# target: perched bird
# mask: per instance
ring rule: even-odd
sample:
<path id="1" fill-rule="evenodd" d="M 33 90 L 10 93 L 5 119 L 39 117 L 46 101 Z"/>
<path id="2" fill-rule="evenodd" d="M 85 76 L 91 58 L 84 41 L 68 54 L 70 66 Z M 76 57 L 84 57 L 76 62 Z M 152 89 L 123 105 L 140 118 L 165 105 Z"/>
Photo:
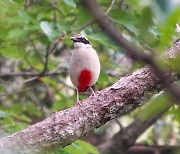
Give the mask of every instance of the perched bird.
<path id="1" fill-rule="evenodd" d="M 86 37 L 80 34 L 77 34 L 73 37 L 71 37 L 72 42 L 73 40 L 74 47 L 74 51 L 72 54 L 70 61 L 70 65 L 69 69 L 70 73 L 70 78 L 73 84 L 77 89 L 77 102 L 79 102 L 79 92 L 85 92 L 89 87 L 93 95 L 95 94 L 92 88 L 90 87 L 92 86 L 97 82 L 100 72 L 100 63 L 99 58 L 96 52 L 92 47 L 90 43 Z"/>

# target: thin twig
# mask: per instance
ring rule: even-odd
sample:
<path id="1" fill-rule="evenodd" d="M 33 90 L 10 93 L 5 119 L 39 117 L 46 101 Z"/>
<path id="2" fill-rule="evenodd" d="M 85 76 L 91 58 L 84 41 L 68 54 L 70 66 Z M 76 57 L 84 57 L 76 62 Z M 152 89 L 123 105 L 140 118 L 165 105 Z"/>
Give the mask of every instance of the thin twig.
<path id="1" fill-rule="evenodd" d="M 38 57 L 42 64 L 46 64 L 43 62 L 41 55 L 42 56 L 38 49 L 37 49 L 35 44 L 34 43 L 33 41 L 32 44 L 32 45 L 34 49 L 35 50 Z"/>
<path id="2" fill-rule="evenodd" d="M 51 73 L 52 73 L 52 74 L 56 72 L 60 69 L 61 65 L 61 63 L 59 63 L 57 67 L 51 71 L 48 72 Z"/>
<path id="3" fill-rule="evenodd" d="M 105 13 L 104 16 L 107 16 L 111 10 L 115 2 L 115 0 L 112 0 L 112 1 L 108 9 Z"/>
<path id="4" fill-rule="evenodd" d="M 39 76 L 35 76 L 35 77 L 30 78 L 23 81 L 23 83 L 25 83 L 33 81 L 39 78 L 37 77 Z"/>
<path id="5" fill-rule="evenodd" d="M 8 73 L 4 73 L 0 74 L 0 78 L 11 77 L 21 76 L 26 77 L 30 77 L 31 76 L 32 77 L 37 76 L 41 73 L 39 72 L 12 72 L 14 73 L 10 72 Z M 63 71 L 59 72 L 49 71 L 50 72 L 46 72 L 41 76 L 51 76 L 63 74 L 67 74 L 67 71 Z"/>
<path id="6" fill-rule="evenodd" d="M 38 75 L 40 76 L 46 72 L 48 68 L 48 63 L 49 57 L 50 53 L 49 55 L 50 51 L 49 49 L 50 47 L 51 46 L 47 46 L 47 48 L 45 56 L 44 68 L 43 71 Z"/>

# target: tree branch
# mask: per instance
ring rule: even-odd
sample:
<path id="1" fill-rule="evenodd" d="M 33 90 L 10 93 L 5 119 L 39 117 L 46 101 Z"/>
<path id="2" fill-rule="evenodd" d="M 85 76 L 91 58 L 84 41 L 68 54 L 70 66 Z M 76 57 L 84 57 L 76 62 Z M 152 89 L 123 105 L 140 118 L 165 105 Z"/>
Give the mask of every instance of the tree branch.
<path id="1" fill-rule="evenodd" d="M 39 76 L 40 72 L 10 72 L 6 73 L 0 74 L 0 78 L 11 77 L 21 76 L 25 77 L 34 76 Z M 49 72 L 45 72 L 45 73 L 41 75 L 43 76 L 51 76 L 63 74 L 68 72 L 66 71 L 58 72 L 54 72 L 50 71 Z"/>
<path id="2" fill-rule="evenodd" d="M 63 147 L 84 136 L 89 133 L 93 130 L 110 120 L 127 113 L 134 109 L 139 105 L 143 104 L 143 101 L 154 94 L 154 90 L 159 90 L 160 86 L 160 81 L 155 74 L 150 66 L 146 66 L 125 77 L 123 77 L 113 85 L 102 90 L 97 92 L 95 96 L 91 96 L 85 100 L 81 101 L 81 105 L 76 105 L 70 108 L 53 114 L 48 118 L 43 121 L 28 127 L 24 130 L 18 132 L 6 137 L 0 139 L 0 152 L 7 153 L 11 152 L 20 154 L 25 152 L 33 154 L 34 153 L 44 153 L 44 151 L 49 151 L 56 147 Z M 174 46 L 177 46 L 172 53 L 173 47 L 169 52 L 174 54 L 180 52 L 180 42 Z"/>
<path id="3" fill-rule="evenodd" d="M 132 74 L 126 77 L 122 78 L 112 86 L 105 89 L 97 93 L 96 93 L 95 97 L 92 96 L 80 103 L 83 105 L 77 105 L 65 110 L 56 113 L 52 115 L 48 118 L 41 122 L 31 126 L 24 130 L 16 133 L 4 138 L 0 139 L 0 152 L 9 153 L 7 152 L 17 151 L 18 154 L 24 151 L 28 151 L 28 153 L 44 153 L 41 151 L 49 150 L 54 147 L 59 146 L 65 146 L 69 144 L 75 140 L 87 134 L 96 128 L 102 125 L 106 122 L 117 117 L 117 116 L 122 115 L 130 111 L 135 108 L 140 104 L 139 99 L 142 98 L 143 94 L 151 90 L 156 87 L 159 81 L 150 68 L 147 66 L 143 68 L 138 70 Z"/>

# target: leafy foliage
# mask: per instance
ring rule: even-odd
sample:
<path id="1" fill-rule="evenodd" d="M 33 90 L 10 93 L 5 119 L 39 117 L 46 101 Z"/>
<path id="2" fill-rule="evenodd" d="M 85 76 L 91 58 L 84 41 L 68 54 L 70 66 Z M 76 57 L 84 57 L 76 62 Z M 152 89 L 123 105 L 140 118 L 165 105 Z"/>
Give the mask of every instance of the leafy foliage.
<path id="1" fill-rule="evenodd" d="M 75 101 L 75 91 L 69 80 L 68 70 L 69 60 L 72 48 L 72 43 L 69 38 L 76 33 L 85 33 L 98 53 L 100 58 L 102 67 L 100 77 L 94 89 L 99 90 L 116 81 L 120 77 L 129 73 L 138 68 L 141 64 L 134 63 L 125 53 L 123 49 L 119 48 L 100 28 L 86 8 L 81 4 L 79 0 L 64 0 L 60 1 L 56 0 L 51 1 L 49 0 L 0 0 L 0 74 L 16 72 L 38 72 L 37 77 L 43 70 L 46 72 L 60 72 L 59 75 L 55 75 L 40 77 L 33 79 L 33 76 L 24 75 L 18 76 L 4 77 L 0 78 L 0 120 L 1 128 L 0 135 L 3 136 L 16 131 L 23 129 L 29 125 L 46 118 L 50 114 L 55 111 L 64 109 L 73 105 Z M 158 57 L 160 53 L 173 44 L 174 39 L 179 38 L 179 34 L 175 31 L 175 25 L 180 22 L 180 8 L 173 0 L 157 0 L 153 1 L 143 0 L 129 0 L 125 1 L 116 1 L 109 13 L 109 18 L 122 32 L 124 37 L 134 44 L 139 46 L 149 53 L 154 54 Z M 91 145 L 84 141 L 78 141 L 62 149 L 56 149 L 54 153 L 84 153 L 98 153 L 96 149 Z M 175 120 L 180 121 L 179 108 L 174 108 L 167 114 L 175 116 Z M 105 12 L 110 7 L 111 1 L 98 0 Z M 173 60 L 167 65 L 178 71 L 179 71 L 179 60 Z M 47 53 L 51 51 L 48 57 L 47 69 L 45 68 L 47 57 Z M 84 95 L 81 95 L 81 99 L 87 97 L 88 93 Z M 162 102 L 162 100 L 157 100 L 157 103 Z M 150 136 L 147 140 L 153 140 Z M 152 49 L 156 51 L 152 53 Z"/>

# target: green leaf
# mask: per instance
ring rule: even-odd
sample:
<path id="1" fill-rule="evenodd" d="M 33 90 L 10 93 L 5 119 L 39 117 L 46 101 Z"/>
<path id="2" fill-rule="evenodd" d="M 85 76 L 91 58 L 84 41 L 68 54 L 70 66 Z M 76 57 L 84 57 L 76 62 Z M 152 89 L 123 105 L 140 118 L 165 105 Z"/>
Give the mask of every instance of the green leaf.
<path id="1" fill-rule="evenodd" d="M 22 105 L 19 103 L 15 103 L 11 106 L 10 111 L 11 109 L 11 115 L 13 115 L 22 114 L 23 110 Z"/>
<path id="2" fill-rule="evenodd" d="M 50 23 L 46 21 L 42 21 L 40 24 L 40 26 L 43 31 L 48 37 L 49 40 L 52 41 L 59 35 L 59 31 L 55 30 L 52 24 L 53 23 Z"/>
<path id="3" fill-rule="evenodd" d="M 3 118 L 9 115 L 9 112 L 0 111 L 0 118 Z"/>
<path id="4" fill-rule="evenodd" d="M 94 154 L 99 154 L 98 150 L 92 145 L 87 142 L 81 140 L 77 140 L 79 141 L 76 141 L 70 145 L 65 147 L 64 149 L 61 148 L 56 151 L 56 154 L 58 154 L 57 151 L 61 152 L 60 151 L 66 154 L 66 153 L 71 154 L 91 154 L 89 153 Z"/>
<path id="5" fill-rule="evenodd" d="M 10 10 L 15 11 L 17 8 L 17 4 L 12 0 L 1 0 L 0 3 L 0 14 L 3 12 L 8 12 Z"/>
<path id="6" fill-rule="evenodd" d="M 76 20 L 77 26 L 80 27 L 83 25 L 88 23 L 92 18 L 90 14 L 86 8 L 85 10 L 85 8 L 80 6 L 78 9 L 77 17 L 78 17 Z"/>
<path id="7" fill-rule="evenodd" d="M 122 25 L 123 25 L 130 30 L 135 33 L 139 32 L 138 31 L 136 27 L 135 28 L 136 19 L 133 13 L 129 11 L 126 10 L 114 9 L 115 10 L 111 10 L 110 15 L 112 18 Z"/>
<path id="8" fill-rule="evenodd" d="M 101 69 L 100 75 L 98 81 L 99 82 L 97 82 L 100 87 L 104 87 L 108 84 L 109 80 L 109 76 L 108 75 L 104 69 Z"/>
<path id="9" fill-rule="evenodd" d="M 55 149 L 54 154 L 71 154 L 69 152 L 62 148 L 58 149 Z"/>
<path id="10" fill-rule="evenodd" d="M 180 56 L 178 56 L 174 58 L 164 59 L 165 58 L 160 59 L 160 62 L 162 63 L 159 63 L 163 66 L 161 67 L 164 67 L 164 69 L 170 68 L 169 69 L 173 70 L 173 72 L 179 73 L 180 71 Z"/>
<path id="11" fill-rule="evenodd" d="M 26 36 L 27 32 L 25 30 L 19 29 L 13 29 L 15 30 L 11 30 L 9 33 L 9 37 L 13 39 L 18 39 L 23 37 Z"/>
<path id="12" fill-rule="evenodd" d="M 75 8 L 76 8 L 76 4 L 74 0 L 63 0 L 66 4 Z"/>
<path id="13" fill-rule="evenodd" d="M 0 85 L 0 92 L 4 91 L 4 86 L 2 85 Z"/>
<path id="14" fill-rule="evenodd" d="M 167 114 L 174 115 L 175 120 L 180 124 L 180 107 L 179 106 L 175 106 L 171 108 L 167 113 Z"/>
<path id="15" fill-rule="evenodd" d="M 22 10 L 18 12 L 19 15 L 22 20 L 25 21 L 26 24 L 28 24 L 30 19 L 30 17 L 27 12 L 26 12 Z"/>
<path id="16" fill-rule="evenodd" d="M 160 45 L 158 47 L 159 50 L 163 50 L 163 51 L 173 44 L 173 40 L 172 38 L 175 33 L 176 26 L 176 22 L 177 24 L 180 20 L 180 7 L 177 7 L 171 14 L 168 18 L 166 22 L 162 27 L 161 29 L 162 33 L 160 39 Z"/>
<path id="17" fill-rule="evenodd" d="M 143 9 L 141 17 L 140 17 L 138 21 L 137 19 L 137 26 L 141 33 L 141 36 L 146 37 L 146 33 L 148 32 L 151 27 L 152 29 L 153 19 L 152 20 L 153 15 L 151 9 L 148 7 L 147 7 Z"/>
<path id="18" fill-rule="evenodd" d="M 23 58 L 25 55 L 26 54 L 22 51 L 20 51 L 22 50 L 17 47 L 19 46 L 14 46 L 8 45 L 7 47 L 1 48 L 0 49 L 0 53 L 5 56 L 7 57 L 16 58 Z"/>
<path id="19" fill-rule="evenodd" d="M 31 121 L 32 120 L 25 115 L 23 113 L 22 115 L 12 114 L 13 116 L 20 120 L 22 120 L 26 122 L 29 122 L 30 124 Z"/>
<path id="20" fill-rule="evenodd" d="M 12 122 L 14 123 L 10 125 L 6 125 L 5 127 L 7 131 L 11 133 L 19 131 L 26 128 L 28 125 L 29 124 L 18 122 Z"/>
<path id="21" fill-rule="evenodd" d="M 104 46 L 117 48 L 118 46 L 113 40 L 108 37 L 105 33 L 101 32 L 102 33 L 97 33 L 93 34 L 95 33 L 88 34 L 88 38 L 90 38 L 90 39 L 95 41 L 97 44 L 97 41 L 103 44 Z"/>
<path id="22" fill-rule="evenodd" d="M 71 29 L 71 25 L 69 24 L 63 24 L 65 25 L 58 23 L 57 26 L 60 32 L 61 31 L 69 31 Z"/>
<path id="23" fill-rule="evenodd" d="M 13 119 L 10 115 L 5 117 L 0 121 L 0 123 L 6 126 L 7 125 L 13 125 L 14 124 L 14 120 Z"/>
<path id="24" fill-rule="evenodd" d="M 113 9 L 112 11 L 111 9 L 110 15 L 112 18 L 118 21 L 123 24 L 130 24 L 134 23 L 135 19 L 134 15 L 130 11 L 117 9 Z"/>
<path id="25" fill-rule="evenodd" d="M 95 148 L 97 147 L 95 147 L 89 143 L 82 140 L 79 140 L 74 143 L 80 147 L 83 147 L 84 150 L 88 152 L 86 153 L 98 154 L 99 153 L 97 149 Z"/>
<path id="26" fill-rule="evenodd" d="M 50 36 L 53 30 L 52 29 L 49 23 L 45 21 L 42 21 L 40 24 L 41 29 L 42 29 L 47 36 Z"/>
<path id="27" fill-rule="evenodd" d="M 6 38 L 9 34 L 9 30 L 3 29 L 0 28 L 0 39 L 2 39 Z"/>

